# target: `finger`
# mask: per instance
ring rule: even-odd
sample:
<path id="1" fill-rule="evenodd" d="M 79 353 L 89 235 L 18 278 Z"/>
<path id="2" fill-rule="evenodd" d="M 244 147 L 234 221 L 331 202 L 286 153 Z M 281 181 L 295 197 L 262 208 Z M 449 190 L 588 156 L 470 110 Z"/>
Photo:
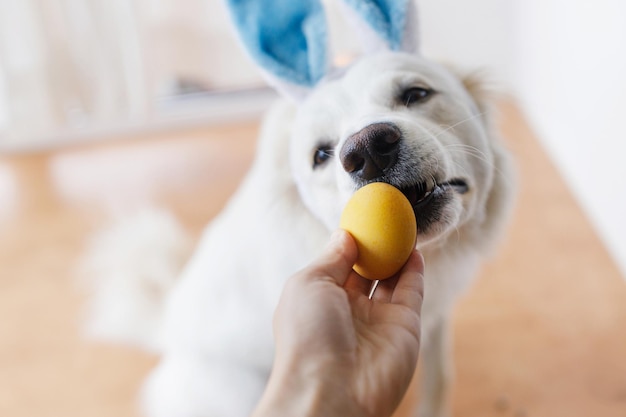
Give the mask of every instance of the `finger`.
<path id="1" fill-rule="evenodd" d="M 380 281 L 378 286 L 372 297 L 372 300 L 382 302 L 392 302 L 392 297 L 395 292 L 397 286 L 401 276 L 405 273 L 405 268 L 409 261 L 408 259 L 404 267 L 393 276 L 387 279 Z M 422 266 L 421 273 L 423 273 L 423 268 Z M 421 265 L 423 266 L 423 260 Z"/>
<path id="2" fill-rule="evenodd" d="M 310 266 L 310 270 L 316 272 L 321 276 L 329 277 L 339 285 L 343 286 L 348 278 L 351 274 L 353 265 L 356 261 L 358 254 L 357 246 L 354 240 L 350 234 L 344 230 L 338 229 L 333 233 L 329 242 L 323 252 Z"/>
<path id="3" fill-rule="evenodd" d="M 400 272 L 398 278 L 395 288 L 391 297 L 391 302 L 395 304 L 404 305 L 409 307 L 418 313 L 421 309 L 424 292 L 424 261 L 423 257 L 419 251 L 414 250 L 406 263 Z"/>
<path id="4" fill-rule="evenodd" d="M 372 295 L 371 299 L 378 302 L 391 302 L 392 295 L 396 286 L 400 276 L 400 272 L 391 277 L 380 281 L 376 289 Z"/>
<path id="5" fill-rule="evenodd" d="M 350 274 L 344 285 L 344 288 L 349 291 L 350 291 L 367 296 L 369 296 L 370 290 L 374 281 L 365 278 L 361 276 L 353 270 Z"/>

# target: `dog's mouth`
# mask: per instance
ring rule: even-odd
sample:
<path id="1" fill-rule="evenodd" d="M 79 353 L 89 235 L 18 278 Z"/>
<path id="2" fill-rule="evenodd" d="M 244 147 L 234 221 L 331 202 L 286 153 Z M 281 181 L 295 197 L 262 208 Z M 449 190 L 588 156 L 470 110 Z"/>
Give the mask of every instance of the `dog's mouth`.
<path id="1" fill-rule="evenodd" d="M 408 186 L 401 186 L 399 188 L 407 198 L 412 206 L 416 218 L 417 228 L 420 234 L 427 235 L 438 229 L 436 225 L 443 226 L 447 218 L 445 215 L 446 208 L 453 199 L 455 194 L 465 194 L 469 192 L 470 188 L 466 180 L 459 178 L 454 178 L 444 182 L 438 182 L 434 180 L 427 181 Z"/>
<path id="2" fill-rule="evenodd" d="M 469 191 L 469 187 L 466 181 L 461 178 L 454 178 L 445 182 L 439 183 L 434 180 L 422 182 L 410 186 L 400 187 L 400 189 L 410 202 L 417 214 L 419 209 L 426 205 L 434 199 L 450 190 L 463 195 Z"/>

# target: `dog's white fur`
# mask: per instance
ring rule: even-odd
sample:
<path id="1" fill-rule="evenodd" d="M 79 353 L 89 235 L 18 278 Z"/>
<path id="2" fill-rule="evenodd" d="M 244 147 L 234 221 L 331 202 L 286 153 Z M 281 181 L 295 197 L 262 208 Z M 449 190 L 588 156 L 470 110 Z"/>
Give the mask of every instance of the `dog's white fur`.
<path id="1" fill-rule="evenodd" d="M 164 299 L 176 284 L 178 275 L 187 260 L 192 246 L 190 238 L 172 214 L 163 209 L 148 208 L 126 216 L 117 215 L 112 226 L 104 229 L 93 237 L 88 245 L 88 250 L 78 269 L 79 285 L 89 300 L 86 316 L 86 336 L 97 339 L 111 340 L 137 346 L 153 352 L 161 352 L 163 344 L 161 330 Z"/>
<path id="2" fill-rule="evenodd" d="M 163 331 L 163 357 L 144 387 L 143 406 L 150 417 L 247 416 L 262 393 L 273 359 L 271 320 L 283 283 L 290 275 L 310 262 L 319 252 L 338 223 L 343 206 L 360 183 L 344 170 L 338 156 L 346 138 L 374 122 L 394 123 L 403 133 L 397 166 L 383 179 L 399 186 L 415 180 L 434 177 L 439 181 L 462 177 L 470 187 L 466 194 L 448 189 L 445 202 L 418 233 L 418 244 L 426 259 L 426 284 L 422 318 L 422 352 L 420 358 L 424 372 L 419 416 L 436 417 L 449 416 L 448 393 L 451 375 L 449 324 L 451 311 L 456 298 L 469 286 L 481 259 L 490 250 L 507 217 L 511 190 L 508 156 L 490 129 L 485 103 L 473 83 L 466 83 L 444 67 L 417 56 L 400 53 L 383 53 L 365 58 L 343 73 L 320 84 L 301 106 L 281 102 L 272 109 L 262 129 L 257 156 L 246 179 L 222 213 L 207 228 L 198 247 L 167 301 Z M 397 99 L 402 89 L 418 85 L 436 91 L 428 100 L 407 107 Z M 313 154 L 321 141 L 332 143 L 335 155 L 322 165 L 313 168 Z"/>

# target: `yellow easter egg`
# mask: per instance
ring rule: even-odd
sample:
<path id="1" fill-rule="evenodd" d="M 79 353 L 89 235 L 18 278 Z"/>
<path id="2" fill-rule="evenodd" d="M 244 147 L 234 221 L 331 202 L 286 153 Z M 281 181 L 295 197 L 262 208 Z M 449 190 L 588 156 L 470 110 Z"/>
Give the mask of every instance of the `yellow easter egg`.
<path id="1" fill-rule="evenodd" d="M 343 211 L 340 222 L 340 227 L 350 233 L 355 240 L 358 247 L 358 258 L 353 269 L 363 277 L 373 280 L 379 280 L 389 278 L 399 271 L 406 262 L 415 246 L 417 233 L 415 214 L 410 203 L 401 191 L 387 183 L 375 182 L 367 185 L 356 191 L 348 202 Z"/>

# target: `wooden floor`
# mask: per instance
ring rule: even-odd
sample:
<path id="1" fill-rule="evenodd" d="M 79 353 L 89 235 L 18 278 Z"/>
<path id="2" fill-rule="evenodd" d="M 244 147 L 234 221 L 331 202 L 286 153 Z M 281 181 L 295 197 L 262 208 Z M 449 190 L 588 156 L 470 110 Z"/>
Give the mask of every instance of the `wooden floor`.
<path id="1" fill-rule="evenodd" d="M 170 208 L 194 235 L 219 209 L 240 180 L 252 158 L 257 125 L 248 125 L 169 132 L 27 156 L 0 156 L 0 416 L 23 417 L 128 417 L 136 415 L 134 400 L 141 379 L 156 361 L 155 357 L 133 349 L 103 345 L 83 340 L 78 331 L 82 300 L 75 281 L 75 265 L 89 237 L 113 213 L 124 212 L 150 202 Z M 484 267 L 480 277 L 456 310 L 455 356 L 457 365 L 454 406 L 456 417 L 560 417 L 626 417 L 626 284 L 514 105 L 502 104 L 502 129 L 519 165 L 521 191 L 511 231 L 493 260 Z M 404 417 L 415 399 L 410 396 L 398 414 Z"/>

